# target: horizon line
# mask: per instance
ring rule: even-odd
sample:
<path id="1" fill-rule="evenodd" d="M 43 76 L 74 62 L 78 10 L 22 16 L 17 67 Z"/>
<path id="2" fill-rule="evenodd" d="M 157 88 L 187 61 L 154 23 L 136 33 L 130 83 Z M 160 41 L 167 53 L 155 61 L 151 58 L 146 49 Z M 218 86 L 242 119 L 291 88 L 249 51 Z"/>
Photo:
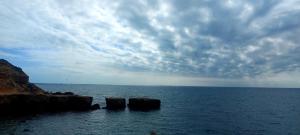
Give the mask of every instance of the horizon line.
<path id="1" fill-rule="evenodd" d="M 136 86 L 153 87 L 207 87 L 228 88 L 256 88 L 273 89 L 300 89 L 300 87 L 276 87 L 260 86 L 254 87 L 256 86 L 222 86 L 198 85 L 151 85 L 143 84 L 145 85 L 139 84 L 107 84 L 85 83 L 54 83 L 38 82 L 33 82 L 31 83 L 38 84 L 45 84 L 62 85 L 101 85 L 118 86 Z"/>

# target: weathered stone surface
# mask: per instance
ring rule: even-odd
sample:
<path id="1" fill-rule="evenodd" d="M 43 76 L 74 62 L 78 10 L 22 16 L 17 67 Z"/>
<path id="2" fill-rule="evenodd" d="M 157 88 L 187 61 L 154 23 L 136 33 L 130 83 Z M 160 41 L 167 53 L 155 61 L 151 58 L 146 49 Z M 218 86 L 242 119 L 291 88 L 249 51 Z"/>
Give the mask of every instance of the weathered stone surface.
<path id="1" fill-rule="evenodd" d="M 128 106 L 130 110 L 145 110 L 143 111 L 151 110 L 160 109 L 161 101 L 159 99 L 155 99 L 142 97 L 137 97 L 139 98 L 129 98 L 129 101 Z"/>
<path id="2" fill-rule="evenodd" d="M 105 98 L 106 102 L 106 109 L 112 110 L 116 110 L 125 109 L 126 107 L 126 102 L 125 98 L 115 97 L 107 97 Z"/>
<path id="3" fill-rule="evenodd" d="M 41 94 L 45 93 L 44 91 L 35 85 L 31 83 L 29 83 L 29 78 L 22 70 L 22 69 L 11 64 L 7 61 L 3 59 L 0 59 L 0 94 Z"/>
<path id="4" fill-rule="evenodd" d="M 11 64 L 7 61 L 3 59 L 0 59 L 0 78 L 3 79 L 3 78 L 5 79 L 10 78 L 14 80 L 15 81 L 20 84 L 24 84 L 28 83 L 29 79 L 29 78 L 22 70 L 22 69 Z"/>

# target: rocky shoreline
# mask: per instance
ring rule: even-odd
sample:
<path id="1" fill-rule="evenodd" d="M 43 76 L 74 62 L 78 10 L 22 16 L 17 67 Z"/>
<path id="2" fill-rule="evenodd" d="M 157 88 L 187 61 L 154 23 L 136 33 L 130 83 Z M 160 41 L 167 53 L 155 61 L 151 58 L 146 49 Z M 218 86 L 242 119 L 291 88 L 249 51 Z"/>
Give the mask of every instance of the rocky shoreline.
<path id="1" fill-rule="evenodd" d="M 29 82 L 29 76 L 23 72 L 21 68 L 15 66 L 3 59 L 0 59 L 0 114 L 10 115 L 19 114 L 31 114 L 49 112 L 77 111 L 84 111 L 100 109 L 100 105 L 96 104 L 92 105 L 93 97 L 77 95 L 71 92 L 59 92 L 51 93 L 44 90 L 40 88 L 34 84 Z M 126 104 L 126 99 L 121 97 L 105 97 L 106 105 L 105 109 L 112 110 L 124 110 L 127 106 L 131 110 L 140 111 L 144 111 L 155 110 L 160 109 L 160 105 L 161 103 L 159 99 L 155 99 L 143 97 L 133 98 L 129 98 L 127 105 Z"/>
<path id="2" fill-rule="evenodd" d="M 98 104 L 92 106 L 93 97 L 76 95 L 71 92 L 61 93 L 60 92 L 54 93 L 49 93 L 43 90 L 34 84 L 29 82 L 29 77 L 23 72 L 21 68 L 15 66 L 3 59 L 0 59 L 0 114 L 26 114 L 48 112 L 75 111 L 84 111 L 98 109 L 100 108 Z"/>
<path id="3" fill-rule="evenodd" d="M 91 108 L 93 98 L 91 97 L 86 96 L 70 95 L 50 95 L 42 94 L 38 95 L 32 94 L 12 94 L 8 95 L 0 95 L 0 114 L 27 114 L 36 113 L 51 112 L 72 111 L 81 111 L 90 110 Z"/>

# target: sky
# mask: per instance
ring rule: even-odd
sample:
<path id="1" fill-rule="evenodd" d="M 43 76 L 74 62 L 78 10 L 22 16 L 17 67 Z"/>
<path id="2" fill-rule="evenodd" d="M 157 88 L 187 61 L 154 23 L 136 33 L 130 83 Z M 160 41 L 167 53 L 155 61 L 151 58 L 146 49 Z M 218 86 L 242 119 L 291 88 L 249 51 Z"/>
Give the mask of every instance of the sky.
<path id="1" fill-rule="evenodd" d="M 20 67 L 29 75 L 32 82 L 41 83 L 65 83 L 98 84 L 147 85 L 224 86 L 279 87 L 300 87 L 300 0 L 183 0 L 64 0 L 0 0 L 0 58 L 6 59 Z"/>

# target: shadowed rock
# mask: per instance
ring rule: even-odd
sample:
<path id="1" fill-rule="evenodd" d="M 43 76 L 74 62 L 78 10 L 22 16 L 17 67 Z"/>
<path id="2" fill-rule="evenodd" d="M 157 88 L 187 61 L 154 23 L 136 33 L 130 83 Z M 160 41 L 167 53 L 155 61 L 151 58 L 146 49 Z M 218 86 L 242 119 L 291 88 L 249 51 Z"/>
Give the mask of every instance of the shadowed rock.
<path id="1" fill-rule="evenodd" d="M 21 114 L 34 113 L 49 112 L 70 111 L 80 111 L 89 110 L 91 106 L 92 101 L 92 97 L 78 96 L 62 96 L 44 95 L 22 94 L 14 94 L 12 95 L 0 95 L 0 109 L 2 114 Z"/>
<path id="2" fill-rule="evenodd" d="M 82 96 L 76 95 L 71 92 L 59 93 L 61 92 L 55 93 L 49 93 L 36 86 L 35 84 L 29 83 L 29 78 L 22 70 L 22 69 L 11 64 L 7 60 L 0 59 L 0 114 L 20 114 L 33 113 L 48 112 L 67 111 L 71 111 L 76 110 L 80 111 L 93 109 L 91 107 L 93 98 L 88 96 Z"/>
<path id="3" fill-rule="evenodd" d="M 100 105 L 99 104 L 95 104 L 91 106 L 91 110 L 96 110 L 100 109 Z"/>
<path id="4" fill-rule="evenodd" d="M 155 131 L 151 131 L 150 134 L 151 135 L 157 135 Z"/>
<path id="5" fill-rule="evenodd" d="M 130 110 L 137 110 L 146 111 L 151 110 L 160 109 L 160 107 L 161 101 L 158 99 L 154 99 L 148 98 L 141 97 L 137 98 L 129 98 L 129 101 L 128 106 Z"/>
<path id="6" fill-rule="evenodd" d="M 54 95 L 74 95 L 74 93 L 72 92 L 55 92 L 50 94 Z"/>
<path id="7" fill-rule="evenodd" d="M 126 108 L 126 102 L 125 98 L 115 97 L 107 97 L 105 98 L 106 102 L 106 109 L 113 110 L 121 110 Z"/>

